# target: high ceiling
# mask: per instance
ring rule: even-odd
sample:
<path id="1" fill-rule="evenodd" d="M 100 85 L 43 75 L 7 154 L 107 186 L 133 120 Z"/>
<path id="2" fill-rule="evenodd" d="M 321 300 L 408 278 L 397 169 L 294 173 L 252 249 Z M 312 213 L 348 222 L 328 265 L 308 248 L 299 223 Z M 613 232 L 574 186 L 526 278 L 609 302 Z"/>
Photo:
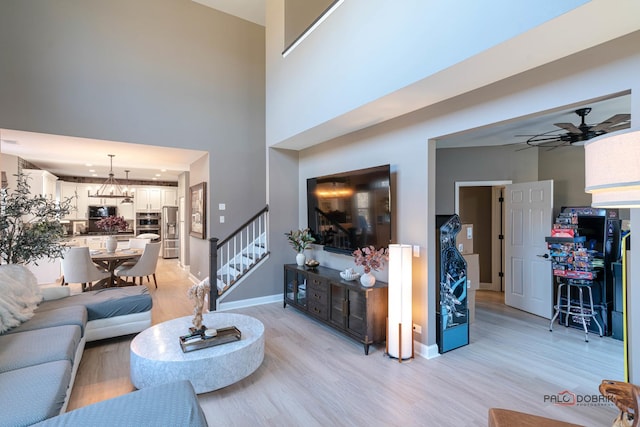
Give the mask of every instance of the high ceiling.
<path id="1" fill-rule="evenodd" d="M 4 129 L 0 129 L 0 152 L 19 156 L 57 175 L 89 177 L 93 174 L 105 178 L 109 171 L 109 154 L 114 154 L 113 169 L 117 180 L 124 180 L 126 169 L 130 170 L 129 179 L 146 180 L 175 181 L 180 173 L 189 169 L 189 165 L 207 152 L 163 147 L 154 147 L 150 150 L 148 145 L 132 144 L 48 135 Z M 518 118 L 505 123 L 492 124 L 451 135 L 444 136 L 438 140 L 437 148 L 451 148 L 471 146 L 485 146 L 511 144 L 523 144 L 527 138 L 515 136 L 525 134 L 534 135 L 559 129 L 553 125 L 561 122 L 579 124 L 580 120 L 574 111 L 579 108 L 590 107 L 591 111 L 586 120 L 588 124 L 596 124 L 616 114 L 631 112 L 630 95 L 626 95 L 568 106 L 560 106 L 552 111 L 547 111 L 528 117 Z M 265 0 L 192 0 L 204 5 L 264 26 Z"/>

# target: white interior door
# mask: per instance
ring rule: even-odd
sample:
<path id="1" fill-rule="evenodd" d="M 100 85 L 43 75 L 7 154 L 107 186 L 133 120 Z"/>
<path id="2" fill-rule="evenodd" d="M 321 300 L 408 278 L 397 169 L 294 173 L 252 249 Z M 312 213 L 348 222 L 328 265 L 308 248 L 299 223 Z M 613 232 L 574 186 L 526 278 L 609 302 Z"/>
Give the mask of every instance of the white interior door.
<path id="1" fill-rule="evenodd" d="M 505 258 L 505 303 L 510 306 L 546 318 L 550 319 L 553 311 L 553 285 L 550 261 L 542 256 L 548 253 L 545 237 L 550 235 L 552 224 L 553 194 L 553 180 L 506 185 L 505 195 L 506 231 Z"/>

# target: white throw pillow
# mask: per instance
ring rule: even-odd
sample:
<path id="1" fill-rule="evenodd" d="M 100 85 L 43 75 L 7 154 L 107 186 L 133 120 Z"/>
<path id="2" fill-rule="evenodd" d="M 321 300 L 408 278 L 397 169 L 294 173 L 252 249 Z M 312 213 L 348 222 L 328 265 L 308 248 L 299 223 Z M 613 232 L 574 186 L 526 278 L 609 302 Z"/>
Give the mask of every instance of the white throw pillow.
<path id="1" fill-rule="evenodd" d="M 42 295 L 35 276 L 24 266 L 16 264 L 9 264 L 7 265 L 0 265 L 0 333 L 17 326 L 23 322 L 33 317 L 33 313 L 38 304 L 42 301 Z"/>

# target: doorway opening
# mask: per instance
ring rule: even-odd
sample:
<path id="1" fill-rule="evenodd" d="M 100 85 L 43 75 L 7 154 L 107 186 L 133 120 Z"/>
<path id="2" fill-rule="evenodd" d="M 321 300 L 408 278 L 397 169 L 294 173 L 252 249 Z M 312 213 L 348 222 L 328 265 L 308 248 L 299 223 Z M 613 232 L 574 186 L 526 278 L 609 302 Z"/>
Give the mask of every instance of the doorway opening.
<path id="1" fill-rule="evenodd" d="M 511 179 L 501 181 L 471 181 L 455 182 L 455 213 L 459 215 L 463 224 L 473 224 L 473 249 L 471 253 L 478 253 L 479 267 L 479 282 L 476 286 L 480 289 L 500 292 L 504 291 L 505 252 L 504 247 L 504 209 L 503 196 L 504 186 L 512 183 Z"/>

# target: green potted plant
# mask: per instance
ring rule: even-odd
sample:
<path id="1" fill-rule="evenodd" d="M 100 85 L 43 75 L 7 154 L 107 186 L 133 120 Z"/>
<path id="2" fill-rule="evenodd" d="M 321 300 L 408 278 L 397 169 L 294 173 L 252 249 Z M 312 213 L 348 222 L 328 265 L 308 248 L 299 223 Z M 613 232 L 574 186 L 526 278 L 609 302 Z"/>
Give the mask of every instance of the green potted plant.
<path id="1" fill-rule="evenodd" d="M 8 188 L 0 188 L 0 264 L 24 264 L 33 263 L 37 265 L 37 261 L 41 259 L 53 259 L 62 257 L 65 248 L 63 244 L 64 228 L 60 220 L 69 213 L 73 198 L 68 198 L 59 202 L 41 195 L 32 195 L 28 182 L 29 176 L 22 174 L 17 174 L 16 189 L 10 193 Z"/>
<path id="2" fill-rule="evenodd" d="M 311 243 L 315 242 L 315 240 L 311 234 L 309 228 L 294 231 L 293 230 L 285 234 L 290 244 L 297 253 L 296 258 L 296 262 L 299 266 L 303 266 L 306 258 L 303 252 L 311 246 Z"/>

